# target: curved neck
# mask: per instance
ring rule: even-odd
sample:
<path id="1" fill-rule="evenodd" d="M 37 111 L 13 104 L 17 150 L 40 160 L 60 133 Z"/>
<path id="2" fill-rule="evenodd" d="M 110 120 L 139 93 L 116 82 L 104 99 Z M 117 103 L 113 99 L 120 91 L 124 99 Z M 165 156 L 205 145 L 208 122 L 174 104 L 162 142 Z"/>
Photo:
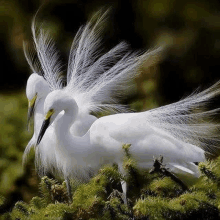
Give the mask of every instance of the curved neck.
<path id="1" fill-rule="evenodd" d="M 91 148 L 90 145 L 90 132 L 87 132 L 83 137 L 79 137 L 72 134 L 70 130 L 70 128 L 73 124 L 76 119 L 78 114 L 78 110 L 72 110 L 75 109 L 69 106 L 68 108 L 64 109 L 64 114 L 57 119 L 54 123 L 55 125 L 55 132 L 58 142 L 58 147 L 66 157 L 71 158 L 74 153 L 74 157 L 80 156 L 83 152 L 89 152 Z"/>
<path id="2" fill-rule="evenodd" d="M 62 111 L 60 114 L 59 112 L 58 119 L 54 121 L 55 126 L 55 130 L 57 137 L 61 134 L 66 136 L 66 135 L 70 133 L 70 128 L 75 121 L 77 117 L 78 113 L 78 109 L 76 108 L 75 104 L 70 102 L 64 109 L 64 113 L 61 117 Z"/>

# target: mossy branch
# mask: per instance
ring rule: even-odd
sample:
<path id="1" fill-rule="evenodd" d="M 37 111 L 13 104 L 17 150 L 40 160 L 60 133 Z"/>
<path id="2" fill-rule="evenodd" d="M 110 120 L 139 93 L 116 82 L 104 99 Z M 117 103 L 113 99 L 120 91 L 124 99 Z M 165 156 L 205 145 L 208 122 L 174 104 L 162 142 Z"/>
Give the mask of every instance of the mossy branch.
<path id="1" fill-rule="evenodd" d="M 163 174 L 163 175 L 171 178 L 171 179 L 182 187 L 182 189 L 186 191 L 189 190 L 187 186 L 177 177 L 172 173 L 166 169 L 164 165 L 162 164 L 163 160 L 163 156 L 161 156 L 157 159 L 156 157 L 154 160 L 153 168 L 148 172 L 151 174 L 157 172 Z"/>
<path id="2" fill-rule="evenodd" d="M 11 213 L 4 213 L 3 219 L 31 219 L 35 220 L 42 219 L 59 219 L 110 220 L 116 219 L 119 220 L 150 220 L 159 219 L 164 220 L 169 219 L 182 220 L 194 218 L 194 220 L 207 219 L 219 219 L 220 213 L 220 197 L 218 181 L 220 177 L 220 158 L 214 161 L 200 164 L 199 166 L 203 175 L 189 188 L 178 178 L 166 169 L 162 164 L 163 157 L 154 160 L 151 172 L 155 174 L 150 174 L 138 168 L 137 163 L 130 152 L 130 145 L 125 145 L 123 149 L 125 153 L 123 166 L 127 175 L 123 178 L 118 169 L 117 165 L 107 165 L 101 168 L 96 176 L 95 176 L 87 183 L 74 185 L 73 202 L 68 204 L 68 200 L 65 182 L 61 183 L 47 177 L 43 177 L 39 186 L 41 196 L 33 197 L 29 204 L 22 202 L 17 202 Z M 127 181 L 130 186 L 128 196 L 131 201 L 128 205 L 124 204 L 122 193 L 121 184 L 122 179 Z M 158 172 L 163 175 L 163 179 L 155 173 Z"/>

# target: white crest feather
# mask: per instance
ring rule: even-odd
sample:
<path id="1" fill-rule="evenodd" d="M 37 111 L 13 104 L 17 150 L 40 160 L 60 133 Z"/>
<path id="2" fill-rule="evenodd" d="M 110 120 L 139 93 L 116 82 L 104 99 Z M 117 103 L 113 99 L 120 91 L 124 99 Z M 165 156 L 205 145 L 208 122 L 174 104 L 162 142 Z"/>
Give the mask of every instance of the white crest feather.
<path id="1" fill-rule="evenodd" d="M 61 77 L 62 70 L 62 66 L 60 62 L 58 53 L 53 40 L 52 39 L 49 35 L 49 32 L 44 30 L 42 27 L 38 28 L 36 28 L 35 19 L 34 17 L 32 24 L 32 33 L 36 51 L 43 71 L 43 77 L 45 78 L 49 85 L 51 90 L 61 89 L 63 86 L 63 77 Z"/>
<path id="2" fill-rule="evenodd" d="M 105 23 L 107 16 L 109 10 L 102 14 L 102 10 L 101 10 L 96 13 L 95 14 L 89 22 L 84 26 L 80 27 L 74 38 L 70 52 L 68 67 L 67 76 L 67 82 L 74 83 L 75 79 L 78 79 L 78 81 L 81 81 L 81 79 L 86 78 L 85 73 L 87 77 L 90 75 L 86 74 L 87 67 L 88 68 L 89 68 L 101 54 L 102 50 L 102 43 L 101 45 L 102 38 L 102 34 L 104 29 Z"/>
<path id="3" fill-rule="evenodd" d="M 36 52 L 36 51 L 30 49 L 30 48 L 27 43 L 28 42 L 23 42 L 23 49 L 25 57 L 33 73 L 36 73 L 42 76 L 43 72 L 42 71 L 41 65 L 39 61 L 39 59 L 37 59 Z"/>
<path id="4" fill-rule="evenodd" d="M 85 26 L 80 28 L 75 37 L 71 48 L 67 76 L 67 87 L 65 88 L 72 96 L 76 101 L 81 111 L 84 112 L 96 111 L 105 108 L 112 110 L 124 111 L 123 106 L 117 105 L 118 99 L 124 96 L 124 92 L 128 90 L 130 86 L 130 82 L 140 73 L 138 70 L 143 62 L 150 61 L 146 64 L 150 66 L 154 62 L 154 58 L 159 56 L 163 49 L 162 46 L 156 49 L 145 53 L 141 52 L 130 53 L 128 49 L 128 45 L 124 42 L 120 43 L 106 53 L 101 56 L 101 43 L 102 39 L 101 36 L 108 12 L 108 10 L 101 15 L 101 11 L 95 14 L 89 22 Z"/>

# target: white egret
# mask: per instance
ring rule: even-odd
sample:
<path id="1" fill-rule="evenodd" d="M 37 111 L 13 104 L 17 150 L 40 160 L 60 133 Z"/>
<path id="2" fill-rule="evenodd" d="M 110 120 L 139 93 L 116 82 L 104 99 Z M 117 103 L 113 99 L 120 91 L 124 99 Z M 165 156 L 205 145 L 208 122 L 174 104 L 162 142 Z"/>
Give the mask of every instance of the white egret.
<path id="1" fill-rule="evenodd" d="M 35 144 L 38 136 L 38 134 L 44 118 L 43 111 L 44 101 L 46 97 L 50 92 L 49 86 L 46 80 L 41 76 L 33 72 L 30 76 L 27 82 L 26 91 L 26 95 L 28 99 L 29 106 L 28 113 L 28 124 L 32 115 L 34 115 L 34 133 L 25 150 L 24 161 L 26 160 L 26 156 L 30 150 Z M 46 138 L 47 140 L 46 142 L 42 142 L 37 151 L 38 155 L 35 155 L 40 158 L 40 162 L 36 163 L 40 173 L 44 174 L 48 171 L 52 172 L 52 167 L 56 166 L 56 162 L 54 160 L 54 156 L 52 157 L 53 152 L 51 148 L 52 148 L 52 144 L 55 140 L 51 135 Z M 79 114 L 78 119 L 77 117 L 76 123 L 72 128 L 72 132 L 77 136 L 82 136 L 87 132 L 91 125 L 96 119 L 96 117 L 92 115 L 85 115 Z"/>
<path id="2" fill-rule="evenodd" d="M 77 33 L 74 39 L 69 58 L 67 77 L 67 85 L 66 94 L 74 98 L 77 103 L 78 109 L 78 113 L 74 119 L 74 124 L 70 126 L 71 134 L 75 136 L 81 136 L 85 134 L 91 125 L 97 119 L 89 113 L 92 111 L 98 111 L 103 108 L 111 109 L 120 111 L 125 109 L 120 105 L 118 105 L 118 98 L 122 95 L 124 91 L 128 90 L 131 80 L 139 74 L 138 69 L 143 62 L 147 62 L 148 66 L 153 65 L 159 56 L 161 48 L 145 53 L 130 53 L 127 48 L 127 45 L 123 42 L 119 44 L 105 54 L 101 54 L 101 36 L 107 12 L 100 16 L 100 11 L 83 27 Z M 35 46 L 42 70 L 43 70 L 43 75 L 47 82 L 51 90 L 61 90 L 63 86 L 60 77 L 60 65 L 58 61 L 58 57 L 53 43 L 46 32 L 41 29 L 37 31 L 33 22 L 32 30 Z M 70 174 L 68 170 L 69 162 L 65 162 L 65 158 L 61 157 L 62 151 L 59 138 L 57 138 L 54 126 L 50 126 L 42 141 L 36 149 L 37 153 L 36 162 L 40 170 L 51 170 L 55 169 L 55 172 L 61 173 L 66 180 Z M 28 147 L 24 155 L 25 158 L 30 147 Z M 33 61 L 29 60 L 31 67 Z M 39 126 L 35 129 L 39 131 Z M 41 113 L 41 105 L 39 108 Z M 37 142 L 35 138 L 33 142 Z M 60 116 L 63 114 L 60 111 Z"/>
<path id="3" fill-rule="evenodd" d="M 25 56 L 33 72 L 38 72 L 45 76 L 46 80 L 42 76 L 35 73 L 31 74 L 27 82 L 26 91 L 26 95 L 28 99 L 29 106 L 28 111 L 28 127 L 30 119 L 34 114 L 34 133 L 25 150 L 23 158 L 23 163 L 25 163 L 28 155 L 32 147 L 35 146 L 40 127 L 43 121 L 43 107 L 45 98 L 49 94 L 51 90 L 49 84 L 54 85 L 50 80 L 54 80 L 56 89 L 58 85 L 62 88 L 63 77 L 56 79 L 55 77 L 59 74 L 49 75 L 51 73 L 47 71 L 43 71 L 40 67 L 47 64 L 47 70 L 50 60 L 44 59 L 45 60 L 39 59 L 39 63 L 33 60 L 32 54 L 28 54 L 28 52 L 24 46 Z M 47 136 L 37 149 L 35 153 L 35 162 L 37 170 L 40 175 L 44 175 L 49 172 L 54 174 L 54 170 L 57 166 L 56 167 L 55 153 L 52 149 L 53 145 L 56 144 L 56 137 L 53 136 L 53 132 L 48 131 Z M 91 125 L 96 119 L 96 117 L 92 115 L 86 114 L 79 114 L 79 117 L 77 118 L 77 122 L 72 128 L 73 133 L 77 136 L 79 135 L 82 136 L 87 132 Z M 40 58 L 41 53 L 46 53 L 48 49 L 42 46 L 38 51 L 38 55 Z M 36 48 L 38 48 L 40 44 L 34 33 L 34 27 L 33 29 L 33 35 L 35 38 Z M 68 179 L 65 177 L 68 186 Z M 54 62 L 55 65 L 59 65 L 57 61 L 57 63 Z M 44 40 L 49 40 L 48 38 L 44 38 Z M 52 45 L 50 45 L 50 50 L 52 49 Z"/>
<path id="4" fill-rule="evenodd" d="M 24 44 L 24 53 L 26 58 L 33 73 L 30 76 L 27 81 L 26 90 L 26 94 L 28 101 L 28 128 L 29 126 L 30 120 L 33 115 L 34 117 L 34 131 L 33 135 L 31 139 L 26 147 L 23 158 L 23 163 L 25 163 L 28 155 L 32 147 L 35 145 L 39 131 L 41 125 L 43 120 L 43 111 L 44 101 L 46 97 L 50 92 L 49 84 L 47 82 L 42 76 L 43 72 L 39 61 L 34 57 L 34 53 L 29 51 L 26 46 L 26 44 Z M 46 155 L 45 152 L 50 152 L 50 149 L 51 145 L 45 146 L 44 147 L 44 142 L 42 142 L 38 152 L 40 155 L 36 154 L 36 157 L 40 158 L 42 166 L 43 167 L 45 167 L 49 168 L 48 165 L 46 166 L 44 165 L 49 163 L 50 163 L 50 157 L 42 157 Z M 38 163 L 36 163 L 36 166 L 41 173 L 45 173 L 49 170 L 43 169 L 39 169 Z M 39 159 L 35 161 L 39 161 Z"/>
<path id="5" fill-rule="evenodd" d="M 157 56 L 160 50 L 156 50 L 139 56 L 135 54 L 121 54 L 125 49 L 125 45 L 121 43 L 107 53 L 99 57 L 99 50 L 100 40 L 95 33 L 99 33 L 103 20 L 102 16 L 96 23 L 89 23 L 77 33 L 71 50 L 67 76 L 67 87 L 54 91 L 47 96 L 44 107 L 45 119 L 40 132 L 38 140 L 38 145 L 47 128 L 62 110 L 64 113 L 54 124 L 54 133 L 58 142 L 53 149 L 56 154 L 57 167 L 64 176 L 79 175 L 87 177 L 87 171 L 91 169 L 97 170 L 102 164 L 108 162 L 112 163 L 117 162 L 122 171 L 122 161 L 121 146 L 124 142 L 132 144 L 131 151 L 140 166 L 147 167 L 151 164 L 152 156 L 163 155 L 165 163 L 169 164 L 170 167 L 181 172 L 187 172 L 198 176 L 198 169 L 192 162 L 197 162 L 204 161 L 205 157 L 205 151 L 212 151 L 217 147 L 213 144 L 220 140 L 215 135 L 219 125 L 203 120 L 214 115 L 219 110 L 208 111 L 204 111 L 204 104 L 220 92 L 218 88 L 219 83 L 208 89 L 200 93 L 192 95 L 185 99 L 178 102 L 149 111 L 140 113 L 134 113 L 120 114 L 104 117 L 95 121 L 88 132 L 82 137 L 76 137 L 71 130 L 78 116 L 79 112 L 87 112 L 94 111 L 102 107 L 110 107 L 101 103 L 111 103 L 112 98 L 111 94 L 115 92 L 115 88 L 120 88 L 119 94 L 127 88 L 126 83 L 134 76 L 132 75 L 144 60 Z M 118 62 L 112 66 L 110 65 L 115 59 L 114 55 L 118 58 Z M 191 112 L 195 109 L 196 111 L 200 110 L 200 112 Z"/>
<path id="6" fill-rule="evenodd" d="M 89 169 L 98 170 L 103 163 L 117 163 L 123 173 L 122 163 L 123 161 L 122 144 L 127 143 L 131 144 L 130 152 L 137 161 L 139 166 L 148 168 L 153 156 L 163 155 L 165 163 L 175 168 L 187 171 L 194 172 L 195 168 L 192 162 L 200 162 L 205 160 L 205 150 L 215 150 L 215 145 L 219 140 L 214 131 L 219 129 L 219 125 L 212 122 L 206 122 L 201 120 L 212 116 L 220 109 L 215 109 L 211 111 L 202 111 L 207 101 L 208 101 L 220 92 L 219 86 L 220 82 L 206 90 L 197 94 L 193 94 L 187 98 L 175 103 L 148 111 L 139 113 L 123 113 L 103 117 L 95 121 L 87 133 L 82 137 L 77 137 L 72 134 L 70 128 L 77 117 L 79 109 L 77 103 L 73 98 L 68 91 L 68 86 L 64 89 L 51 92 L 47 97 L 44 104 L 44 110 L 45 118 L 39 134 L 37 144 L 39 144 L 47 129 L 54 121 L 60 112 L 64 110 L 64 114 L 54 123 L 54 131 L 59 143 L 52 149 L 59 152 L 60 161 L 63 163 L 63 171 L 73 175 L 78 174 L 86 175 L 85 171 Z M 201 111 L 197 113 L 187 113 L 195 108 L 199 108 Z M 126 194 L 125 184 L 123 189 Z"/>
<path id="7" fill-rule="evenodd" d="M 23 162 L 25 162 L 27 158 L 26 158 L 31 148 L 35 145 L 40 128 L 43 121 L 43 107 L 44 101 L 47 95 L 51 92 L 51 88 L 62 88 L 64 79 L 59 73 L 60 67 L 57 55 L 55 51 L 53 43 L 51 39 L 42 32 L 40 37 L 36 36 L 35 29 L 35 22 L 33 21 L 32 31 L 34 39 L 35 47 L 38 53 L 39 61 L 28 51 L 24 43 L 24 48 L 25 56 L 33 72 L 28 79 L 26 89 L 26 95 L 28 99 L 28 127 L 30 119 L 34 114 L 34 133 L 25 150 L 23 158 Z M 47 170 L 48 171 L 52 172 L 52 167 L 54 167 L 56 162 L 53 160 L 51 160 L 51 148 L 55 139 L 51 136 L 47 136 L 47 142 L 41 144 L 38 148 L 36 155 L 36 163 L 38 170 L 41 174 L 45 174 Z M 82 136 L 87 132 L 91 125 L 96 119 L 96 117 L 92 115 L 85 115 L 79 114 L 77 122 L 73 128 L 73 134 Z M 51 53 L 49 56 L 47 55 L 53 51 L 55 52 L 51 57 Z M 39 74 L 35 73 L 38 72 Z"/>

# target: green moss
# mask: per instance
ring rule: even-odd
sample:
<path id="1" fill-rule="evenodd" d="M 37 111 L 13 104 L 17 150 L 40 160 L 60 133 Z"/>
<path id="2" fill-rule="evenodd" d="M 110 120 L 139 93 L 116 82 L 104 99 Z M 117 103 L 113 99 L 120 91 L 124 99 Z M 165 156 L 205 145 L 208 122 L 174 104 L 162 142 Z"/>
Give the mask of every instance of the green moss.
<path id="1" fill-rule="evenodd" d="M 82 209 L 87 210 L 96 203 L 102 202 L 100 201 L 108 196 L 107 195 L 105 188 L 106 183 L 107 185 L 106 179 L 102 176 L 99 175 L 94 178 L 87 184 L 84 184 L 79 187 L 75 192 L 73 196 L 73 201 L 72 205 L 71 205 L 73 209 Z"/>
<path id="2" fill-rule="evenodd" d="M 81 184 L 77 183 L 74 187 L 73 199 L 72 203 L 69 203 L 66 191 L 66 185 L 64 181 L 62 184 L 54 180 L 44 176 L 39 184 L 40 196 L 34 197 L 29 203 L 18 202 L 7 217 L 5 213 L 5 218 L 10 219 L 49 219 L 53 218 L 68 219 L 82 219 L 113 220 L 111 219 L 125 220 L 134 218 L 138 220 L 143 219 L 147 219 L 152 220 L 157 219 L 161 220 L 166 219 L 181 220 L 192 219 L 196 220 L 203 219 L 218 219 L 220 204 L 220 196 L 218 180 L 220 176 L 216 169 L 219 160 L 214 161 L 201 164 L 199 169 L 206 169 L 217 177 L 215 178 L 211 175 L 203 174 L 193 186 L 187 191 L 183 191 L 179 184 L 169 177 L 164 177 L 157 173 L 151 174 L 138 168 L 135 161 L 129 151 L 130 147 L 128 144 L 123 147 L 125 153 L 123 165 L 125 170 L 125 178 L 119 173 L 117 165 L 107 165 L 100 169 L 97 175 L 90 179 L 88 183 Z M 128 205 L 124 204 L 123 195 L 121 192 L 121 180 L 126 180 L 128 184 Z"/>
<path id="3" fill-rule="evenodd" d="M 138 200 L 133 208 L 135 216 L 138 218 L 139 218 L 143 216 L 149 217 L 149 219 L 164 219 L 163 214 L 169 208 L 167 208 L 169 200 L 159 197 L 154 197 L 148 196 L 147 198 L 143 200 L 141 199 Z"/>
<path id="4" fill-rule="evenodd" d="M 42 178 L 40 183 L 39 186 L 40 193 L 44 196 L 43 197 L 47 204 L 52 203 L 54 203 L 55 202 L 52 195 L 52 186 L 56 184 L 56 181 L 45 176 L 45 177 Z"/>
<path id="5" fill-rule="evenodd" d="M 22 202 L 17 202 L 14 207 L 11 214 L 12 219 L 27 219 L 30 214 L 29 210 L 27 209 L 29 209 L 28 204 L 25 203 L 21 201 Z"/>
<path id="6" fill-rule="evenodd" d="M 215 181 L 217 181 L 217 177 L 215 173 L 216 169 L 215 170 L 215 166 L 217 166 L 216 162 L 215 164 L 214 161 L 206 161 L 208 162 L 201 163 L 199 164 L 199 168 L 201 172 L 202 175 L 207 177 L 209 179 Z"/>
<path id="7" fill-rule="evenodd" d="M 203 192 L 200 192 L 196 193 L 186 193 L 177 198 L 174 199 L 169 202 L 169 205 L 170 209 L 177 211 L 179 211 L 183 213 L 186 213 L 194 209 L 198 209 L 199 208 L 201 203 L 208 202 L 208 197 Z"/>
<path id="8" fill-rule="evenodd" d="M 66 204 L 61 203 L 58 203 L 54 204 L 49 204 L 44 210 L 44 216 L 50 218 L 50 217 L 53 218 L 59 218 L 57 217 L 63 218 L 68 215 L 72 215 L 72 211 L 70 207 Z"/>
<path id="9" fill-rule="evenodd" d="M 149 219 L 187 219 L 195 215 L 195 213 L 204 215 L 204 213 L 210 211 L 215 211 L 209 216 L 215 215 L 215 217 L 218 213 L 217 207 L 213 206 L 213 205 L 208 203 L 208 197 L 204 194 L 206 193 L 186 193 L 177 198 L 171 199 L 166 199 L 159 197 L 153 197 L 149 196 L 143 200 L 143 199 L 137 201 L 136 205 L 133 207 L 135 216 L 138 218 L 143 217 L 149 217 Z"/>
<path id="10" fill-rule="evenodd" d="M 165 215 L 169 215 L 173 217 L 170 219 L 175 219 L 175 217 L 179 216 L 179 219 L 187 219 L 192 218 L 197 215 L 196 219 L 218 219 L 219 212 L 216 206 L 215 206 L 209 202 L 209 198 L 207 196 L 205 192 L 199 192 L 195 193 L 186 193 L 182 195 L 178 198 L 171 200 L 170 199 L 169 205 L 169 209 Z"/>
<path id="11" fill-rule="evenodd" d="M 37 196 L 35 197 L 33 197 L 30 203 L 30 206 L 36 209 L 41 209 L 46 207 L 47 205 L 47 204 L 44 198 L 41 198 Z"/>
<path id="12" fill-rule="evenodd" d="M 156 194 L 157 195 L 164 197 L 175 197 L 182 193 L 183 191 L 181 186 L 174 182 L 171 178 L 167 177 L 162 178 L 164 179 L 157 179 L 153 180 L 149 186 L 149 190 L 150 190 Z"/>
<path id="13" fill-rule="evenodd" d="M 114 197 L 115 198 L 111 198 L 109 202 L 108 200 L 105 204 L 105 206 L 103 216 L 104 217 L 107 219 L 111 219 L 126 220 L 132 217 L 132 213 L 131 212 L 127 206 L 123 204 L 122 203 L 121 199 Z"/>

